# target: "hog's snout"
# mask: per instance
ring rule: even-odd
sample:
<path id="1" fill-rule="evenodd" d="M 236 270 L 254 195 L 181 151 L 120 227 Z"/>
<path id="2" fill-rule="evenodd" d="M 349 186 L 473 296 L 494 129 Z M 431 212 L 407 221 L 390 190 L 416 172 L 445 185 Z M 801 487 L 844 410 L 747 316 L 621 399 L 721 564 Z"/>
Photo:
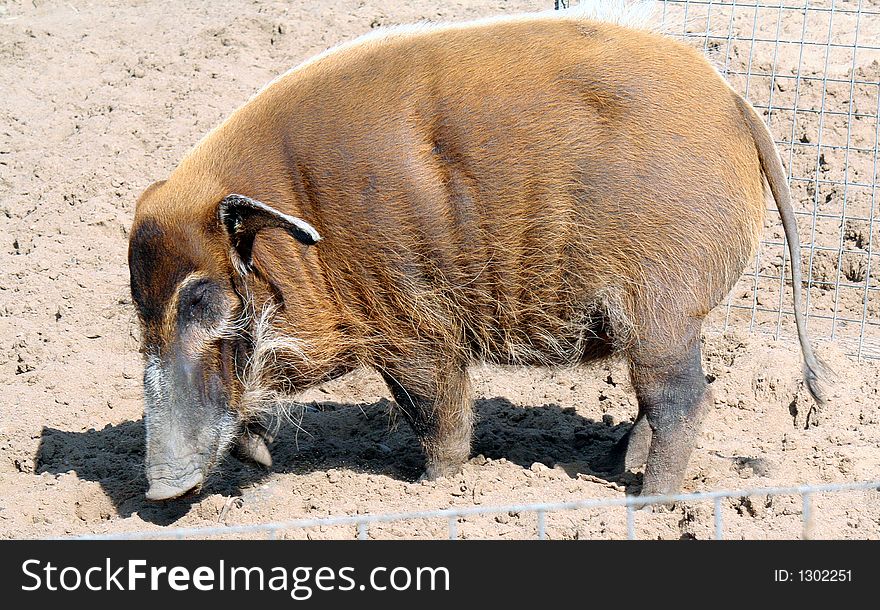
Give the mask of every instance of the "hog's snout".
<path id="1" fill-rule="evenodd" d="M 162 501 L 177 498 L 200 488 L 206 478 L 201 470 L 197 470 L 184 475 L 175 477 L 161 477 L 153 478 L 148 475 L 149 483 L 149 488 L 145 495 L 146 499 L 152 501 Z"/>
<path id="2" fill-rule="evenodd" d="M 178 353 L 163 362 L 157 357 L 149 358 L 145 372 L 145 408 L 146 450 L 145 471 L 149 485 L 146 500 L 158 501 L 176 498 L 201 488 L 214 464 L 219 461 L 239 427 L 236 416 L 228 407 L 221 379 L 216 373 L 204 371 L 200 363 Z"/>
<path id="3" fill-rule="evenodd" d="M 147 466 L 147 476 L 150 486 L 146 494 L 147 500 L 155 501 L 168 500 L 182 496 L 192 491 L 198 491 L 205 481 L 205 469 L 202 461 L 197 458 L 190 462 L 190 467 L 183 469 L 165 466 Z"/>

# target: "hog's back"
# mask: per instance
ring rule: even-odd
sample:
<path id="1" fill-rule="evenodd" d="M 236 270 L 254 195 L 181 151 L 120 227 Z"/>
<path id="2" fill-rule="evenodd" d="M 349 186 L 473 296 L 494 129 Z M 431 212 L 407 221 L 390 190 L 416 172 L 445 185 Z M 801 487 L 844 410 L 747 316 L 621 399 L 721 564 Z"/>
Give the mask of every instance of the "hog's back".
<path id="1" fill-rule="evenodd" d="M 440 341 L 470 349 L 485 359 L 513 362 L 552 356 L 568 359 L 592 337 L 608 335 L 614 317 L 636 334 L 640 315 L 703 316 L 726 294 L 752 253 L 765 209 L 763 183 L 755 147 L 734 103 L 734 93 L 698 52 L 665 37 L 601 23 L 543 19 L 395 34 L 339 50 L 287 74 L 250 102 L 226 125 L 262 138 L 272 165 L 248 175 L 265 177 L 246 187 L 312 222 L 324 238 L 316 251 L 325 282 L 353 324 L 397 342 Z M 227 150 L 244 146 L 219 130 Z"/>

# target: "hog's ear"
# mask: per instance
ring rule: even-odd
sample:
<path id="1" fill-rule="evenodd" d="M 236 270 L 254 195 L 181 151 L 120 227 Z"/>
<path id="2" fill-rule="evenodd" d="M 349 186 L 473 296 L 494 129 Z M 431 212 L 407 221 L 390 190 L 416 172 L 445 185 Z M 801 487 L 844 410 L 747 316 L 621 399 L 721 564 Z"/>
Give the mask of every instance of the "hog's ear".
<path id="1" fill-rule="evenodd" d="M 264 229 L 273 228 L 283 229 L 303 245 L 315 245 L 321 238 L 315 228 L 303 220 L 283 213 L 263 203 L 248 197 L 231 193 L 218 204 L 218 217 L 229 238 L 234 249 L 245 269 L 251 270 L 254 240 L 258 232 Z"/>

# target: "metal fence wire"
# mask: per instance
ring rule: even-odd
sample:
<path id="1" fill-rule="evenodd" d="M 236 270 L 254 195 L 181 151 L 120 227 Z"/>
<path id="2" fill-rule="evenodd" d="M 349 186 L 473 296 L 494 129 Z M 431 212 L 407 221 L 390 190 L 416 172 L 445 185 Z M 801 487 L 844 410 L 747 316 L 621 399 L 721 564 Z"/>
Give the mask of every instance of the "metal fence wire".
<path id="1" fill-rule="evenodd" d="M 774 135 L 788 173 L 798 220 L 807 292 L 805 307 L 812 337 L 837 341 L 857 358 L 880 358 L 880 207 L 877 194 L 880 99 L 880 0 L 661 0 L 655 3 L 663 30 L 701 47 L 720 71 L 762 114 Z M 469 518 L 515 512 L 534 515 L 534 537 L 548 538 L 547 516 L 558 512 L 590 509 L 625 510 L 627 538 L 638 538 L 635 515 L 638 508 L 674 501 L 712 503 L 714 538 L 724 537 L 724 500 L 785 495 L 800 497 L 800 530 L 790 534 L 809 538 L 815 513 L 811 500 L 818 494 L 867 492 L 875 503 L 880 481 L 871 482 L 697 493 L 658 498 L 623 496 L 569 502 L 487 507 L 478 506 L 393 514 L 342 516 L 250 525 L 168 529 L 96 536 L 89 538 L 201 538 L 217 536 L 252 536 L 275 537 L 296 530 L 334 526 L 351 527 L 350 535 L 365 540 L 378 525 L 427 519 L 445 521 L 448 538 L 456 539 Z M 786 284 L 787 250 L 777 210 L 770 203 L 766 228 L 753 264 L 742 276 L 723 307 L 715 309 L 708 326 L 725 329 L 734 327 L 781 336 L 794 336 L 790 291 Z M 575 3 L 557 0 L 556 9 Z M 880 530 L 862 534 L 880 538 Z"/>
<path id="2" fill-rule="evenodd" d="M 866 500 L 871 503 L 877 502 L 876 493 L 880 491 L 880 481 L 869 482 L 705 492 L 664 496 L 641 497 L 631 496 L 591 499 L 567 502 L 494 506 L 478 506 L 399 513 L 326 517 L 259 524 L 208 527 L 172 528 L 162 530 L 83 536 L 78 539 L 102 540 L 125 539 L 178 539 L 222 537 L 258 537 L 275 539 L 293 531 L 330 527 L 348 527 L 359 540 L 369 540 L 371 526 L 427 520 L 445 520 L 447 539 L 454 540 L 460 537 L 460 527 L 466 526 L 469 518 L 517 513 L 534 516 L 534 537 L 542 541 L 555 536 L 547 529 L 547 514 L 588 509 L 624 509 L 626 521 L 626 539 L 633 540 L 639 538 L 636 522 L 636 511 L 650 507 L 678 502 L 689 503 L 712 503 L 712 535 L 717 541 L 724 538 L 724 522 L 725 500 L 733 499 L 760 498 L 764 501 L 773 496 L 798 496 L 800 501 L 800 531 L 794 530 L 788 533 L 787 538 L 800 537 L 804 539 L 814 538 L 814 520 L 813 497 L 818 494 L 833 494 L 867 492 L 872 495 Z M 880 537 L 880 522 L 873 531 L 863 531 L 862 536 Z"/>
<path id="3" fill-rule="evenodd" d="M 702 48 L 726 79 L 762 113 L 774 136 L 787 170 L 798 220 L 806 293 L 805 308 L 812 337 L 835 341 L 856 358 L 880 358 L 880 212 L 877 193 L 880 98 L 880 0 L 658 0 L 655 9 L 662 30 Z M 777 209 L 771 204 L 757 255 L 730 294 L 724 306 L 714 312 L 706 327 L 726 330 L 729 326 L 786 338 L 795 337 L 787 272 L 788 254 Z M 576 2 L 556 1 L 556 8 L 566 8 Z"/>

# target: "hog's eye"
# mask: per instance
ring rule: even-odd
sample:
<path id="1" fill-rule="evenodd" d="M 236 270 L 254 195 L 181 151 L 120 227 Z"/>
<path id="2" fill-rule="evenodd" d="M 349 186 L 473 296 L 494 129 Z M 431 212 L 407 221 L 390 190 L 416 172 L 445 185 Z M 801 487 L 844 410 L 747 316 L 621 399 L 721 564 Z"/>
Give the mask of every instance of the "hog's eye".
<path id="1" fill-rule="evenodd" d="M 204 303 L 204 293 L 200 293 L 194 296 L 190 304 L 189 313 L 191 318 L 195 319 L 199 317 L 202 312 Z"/>
<path id="2" fill-rule="evenodd" d="M 219 316 L 221 311 L 219 288 L 209 280 L 200 280 L 184 288 L 180 295 L 178 316 L 181 322 L 191 322 L 210 323 Z"/>

